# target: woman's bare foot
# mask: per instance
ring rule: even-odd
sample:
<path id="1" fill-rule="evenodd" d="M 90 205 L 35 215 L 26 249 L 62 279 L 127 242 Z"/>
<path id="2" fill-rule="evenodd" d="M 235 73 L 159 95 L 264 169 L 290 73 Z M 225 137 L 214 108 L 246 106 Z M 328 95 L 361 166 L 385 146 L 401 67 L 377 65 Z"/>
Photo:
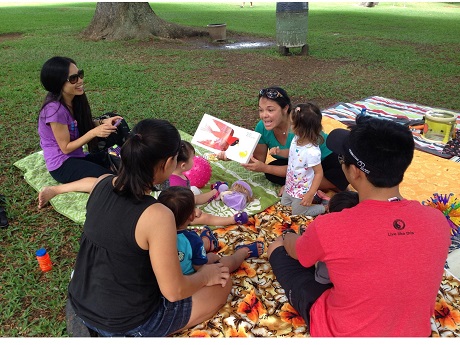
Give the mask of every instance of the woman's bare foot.
<path id="1" fill-rule="evenodd" d="M 52 198 L 57 195 L 57 191 L 55 190 L 54 186 L 49 186 L 47 187 L 43 187 L 38 196 L 38 209 L 45 207 Z"/>

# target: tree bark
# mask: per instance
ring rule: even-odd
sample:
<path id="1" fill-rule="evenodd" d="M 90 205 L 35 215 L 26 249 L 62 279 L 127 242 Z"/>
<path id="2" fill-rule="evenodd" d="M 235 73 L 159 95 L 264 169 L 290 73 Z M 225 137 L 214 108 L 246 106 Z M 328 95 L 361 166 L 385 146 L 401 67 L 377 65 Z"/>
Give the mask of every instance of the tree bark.
<path id="1" fill-rule="evenodd" d="M 124 3 L 120 2 L 98 2 L 94 16 L 90 24 L 82 33 L 83 37 L 93 40 L 123 40 L 138 39 L 142 40 L 154 37 L 154 36 L 173 39 L 197 36 L 206 36 L 210 34 L 205 30 L 201 30 L 172 23 L 166 21 L 157 16 L 150 6 L 148 2 L 141 3 L 129 2 Z"/>

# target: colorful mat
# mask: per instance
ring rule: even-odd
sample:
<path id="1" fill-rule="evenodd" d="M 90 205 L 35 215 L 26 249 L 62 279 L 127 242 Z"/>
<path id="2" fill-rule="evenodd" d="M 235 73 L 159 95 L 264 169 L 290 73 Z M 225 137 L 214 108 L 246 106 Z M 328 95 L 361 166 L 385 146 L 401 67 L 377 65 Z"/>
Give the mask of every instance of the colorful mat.
<path id="1" fill-rule="evenodd" d="M 232 275 L 233 288 L 227 302 L 213 318 L 181 333 L 174 335 L 174 337 L 305 337 L 310 335 L 303 319 L 292 307 L 288 302 L 283 290 L 273 274 L 265 252 L 260 258 L 247 260 Z M 266 247 L 287 228 L 292 228 L 298 231 L 300 225 L 308 223 L 312 220 L 305 216 L 291 216 L 288 208 L 277 203 L 263 212 L 257 214 L 250 218 L 250 223 L 243 226 L 232 226 L 216 229 L 215 232 L 219 240 L 220 255 L 228 255 L 233 253 L 236 245 L 247 243 L 257 240 L 264 241 Z M 445 270 L 435 304 L 435 315 L 431 318 L 432 336 L 439 337 L 453 337 L 460 336 L 460 281 L 452 275 L 449 271 Z"/>
<path id="2" fill-rule="evenodd" d="M 365 107 L 367 115 L 394 121 L 407 125 L 410 121 L 417 120 L 423 120 L 427 111 L 444 110 L 447 109 L 436 108 L 395 100 L 377 96 L 373 96 L 353 103 L 339 103 L 329 108 L 322 111 L 323 115 L 336 120 L 348 126 L 355 123 L 355 118 Z M 413 132 L 416 149 L 426 152 L 445 158 L 450 159 L 454 156 L 459 156 L 460 151 L 460 120 L 460 113 L 457 113 L 456 129 L 459 135 L 445 144 L 441 142 L 434 142 L 426 139 L 418 132 Z"/>

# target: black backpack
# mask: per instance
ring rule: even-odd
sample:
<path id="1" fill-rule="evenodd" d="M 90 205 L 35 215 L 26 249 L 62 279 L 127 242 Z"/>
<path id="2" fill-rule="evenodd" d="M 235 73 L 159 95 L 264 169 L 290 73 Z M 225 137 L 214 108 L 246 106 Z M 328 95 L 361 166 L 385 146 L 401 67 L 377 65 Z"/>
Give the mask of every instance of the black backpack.
<path id="1" fill-rule="evenodd" d="M 107 160 L 106 165 L 108 165 L 113 172 L 117 173 L 120 167 L 121 163 L 121 159 L 118 153 L 120 149 L 125 142 L 128 138 L 130 134 L 130 129 L 126 121 L 122 119 L 115 132 L 111 134 L 106 138 L 98 138 L 98 148 L 97 152 L 106 151 L 105 159 Z M 119 114 L 112 112 L 108 112 L 95 119 L 97 120 L 101 120 L 116 116 L 120 116 Z M 117 144 L 118 149 L 114 151 L 113 147 Z"/>
<path id="2" fill-rule="evenodd" d="M 106 138 L 98 138 L 98 150 L 100 151 L 107 150 L 115 145 L 121 148 L 122 146 L 129 136 L 130 132 L 130 129 L 125 119 L 122 119 L 115 132 L 111 134 Z M 119 114 L 112 112 L 108 112 L 95 119 L 97 120 L 101 120 L 116 116 L 120 116 Z"/>

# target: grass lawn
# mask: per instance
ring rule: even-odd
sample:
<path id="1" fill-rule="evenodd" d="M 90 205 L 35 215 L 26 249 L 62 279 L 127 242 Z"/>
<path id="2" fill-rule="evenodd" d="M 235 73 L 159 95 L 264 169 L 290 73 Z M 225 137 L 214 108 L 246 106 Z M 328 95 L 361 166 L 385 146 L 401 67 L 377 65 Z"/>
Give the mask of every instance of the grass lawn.
<path id="1" fill-rule="evenodd" d="M 45 94 L 38 77 L 43 62 L 55 55 L 71 56 L 85 72 L 85 86 L 95 116 L 108 111 L 116 111 L 125 117 L 131 126 L 144 117 L 167 118 L 180 129 L 193 134 L 204 112 L 252 129 L 257 121 L 257 93 L 260 88 L 278 84 L 286 89 L 294 102 L 314 100 L 324 109 L 338 102 L 350 102 L 374 95 L 460 111 L 460 3 L 412 3 L 382 2 L 374 8 L 366 8 L 353 3 L 310 2 L 308 19 L 308 42 L 311 53 L 307 56 L 280 56 L 277 47 L 240 50 L 202 49 L 183 43 L 157 39 L 125 42 L 89 41 L 82 39 L 79 34 L 91 21 L 97 3 L 74 3 L 17 6 L 0 2 L 0 157 L 0 193 L 7 197 L 7 209 L 10 227 L 0 231 L 1 246 L 0 301 L 0 337 L 66 336 L 64 312 L 68 282 L 77 251 L 82 228 L 54 211 L 51 207 L 37 211 L 37 193 L 24 181 L 20 171 L 13 166 L 14 162 L 40 149 L 36 126 L 38 113 Z M 240 8 L 240 2 L 221 3 L 163 2 L 151 4 L 156 14 L 166 20 L 185 25 L 204 28 L 211 23 L 227 23 L 228 37 L 247 36 L 276 41 L 276 4 L 254 2 L 254 8 Z M 34 252 L 41 247 L 47 247 L 54 264 L 53 270 L 44 274 L 39 271 Z"/>

